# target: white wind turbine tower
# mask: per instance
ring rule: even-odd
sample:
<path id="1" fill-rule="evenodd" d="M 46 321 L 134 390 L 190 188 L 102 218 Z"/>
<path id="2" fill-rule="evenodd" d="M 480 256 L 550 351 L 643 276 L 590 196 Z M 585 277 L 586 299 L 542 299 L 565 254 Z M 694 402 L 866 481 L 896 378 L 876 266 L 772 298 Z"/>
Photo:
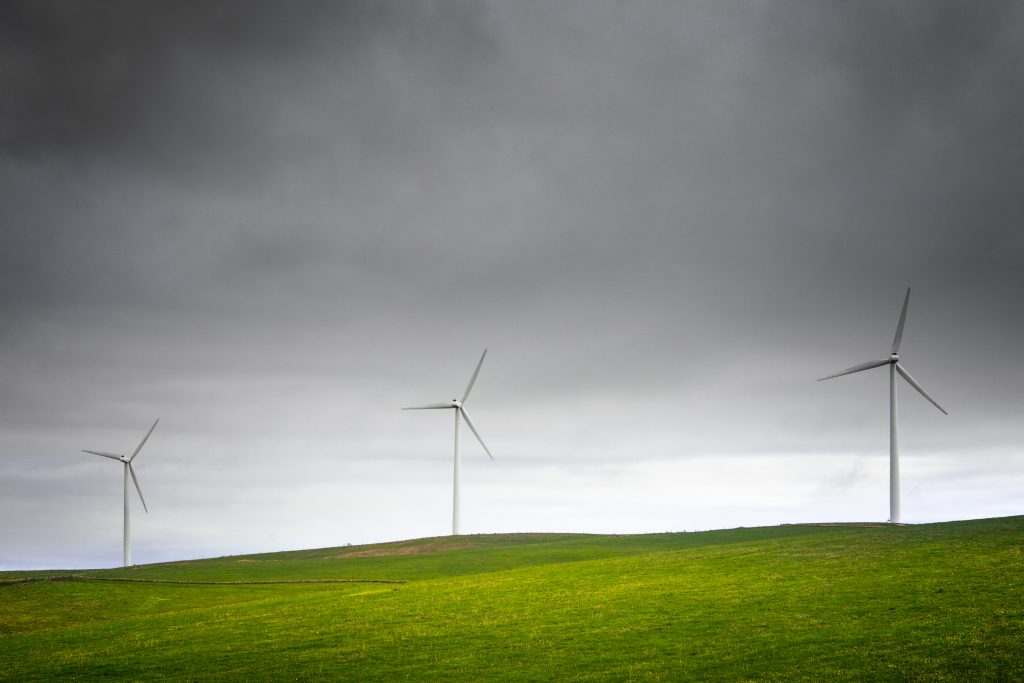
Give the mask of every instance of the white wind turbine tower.
<path id="1" fill-rule="evenodd" d="M 443 409 L 454 409 L 454 463 L 453 486 L 453 535 L 460 535 L 460 468 L 459 445 L 459 433 L 460 417 L 464 418 L 467 424 L 489 457 L 493 460 L 493 456 L 483 441 L 464 407 L 476 380 L 487 352 L 485 349 L 466 388 L 461 401 L 453 398 L 450 402 L 446 402 L 402 408 L 402 410 Z"/>
<path id="2" fill-rule="evenodd" d="M 118 460 L 124 464 L 124 510 L 123 533 L 123 566 L 131 566 L 130 535 L 130 512 L 128 478 L 130 474 L 145 510 L 148 514 L 148 509 L 145 502 L 132 462 L 139 453 L 158 423 L 158 417 L 145 436 L 138 445 L 131 456 L 100 451 L 96 451 L 83 449 L 84 452 Z"/>
<path id="3" fill-rule="evenodd" d="M 908 287 L 892 346 L 890 358 L 866 362 L 819 379 L 821 381 L 878 367 L 889 364 L 890 386 L 890 512 L 889 523 L 897 525 L 900 521 L 900 498 L 897 389 L 896 375 L 898 374 L 930 402 L 944 414 L 948 414 L 905 369 L 900 362 L 899 352 L 907 311 L 910 293 L 910 288 Z"/>

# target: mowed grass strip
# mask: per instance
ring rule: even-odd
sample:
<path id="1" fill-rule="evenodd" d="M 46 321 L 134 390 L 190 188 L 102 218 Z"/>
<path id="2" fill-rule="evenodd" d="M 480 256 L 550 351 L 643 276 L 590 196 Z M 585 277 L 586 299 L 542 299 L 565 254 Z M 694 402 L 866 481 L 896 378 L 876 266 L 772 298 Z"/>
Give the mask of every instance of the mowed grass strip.
<path id="1" fill-rule="evenodd" d="M 1024 517 L 905 527 L 782 527 L 702 533 L 633 536 L 525 535 L 426 539 L 389 554 L 387 545 L 219 559 L 128 570 L 132 574 L 201 580 L 237 574 L 237 566 L 262 566 L 251 577 L 401 578 L 406 584 L 179 585 L 60 581 L 0 586 L 0 676 L 13 680 L 121 677 L 192 679 L 286 678 L 346 680 L 916 680 L 927 681 L 1024 680 L 1020 654 L 1024 649 Z"/>

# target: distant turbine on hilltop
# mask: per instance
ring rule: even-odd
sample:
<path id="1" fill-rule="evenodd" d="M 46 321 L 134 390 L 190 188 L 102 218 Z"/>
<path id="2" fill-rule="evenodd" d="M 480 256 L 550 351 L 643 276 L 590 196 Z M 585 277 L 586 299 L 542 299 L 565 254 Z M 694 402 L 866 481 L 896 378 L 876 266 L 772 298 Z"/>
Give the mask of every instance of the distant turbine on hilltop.
<path id="1" fill-rule="evenodd" d="M 96 451 L 83 449 L 83 452 L 118 460 L 124 464 L 124 507 L 123 530 L 123 566 L 131 566 L 130 535 L 130 512 L 128 478 L 130 474 L 146 512 L 148 511 L 132 462 L 139 453 L 158 423 L 158 417 L 145 436 L 135 449 L 131 456 L 100 451 Z"/>
<path id="2" fill-rule="evenodd" d="M 460 416 L 465 419 L 466 423 L 488 455 L 493 461 L 493 456 L 483 441 L 464 407 L 476 380 L 487 352 L 485 349 L 466 388 L 461 401 L 453 398 L 450 402 L 446 402 L 402 408 L 402 410 L 445 409 L 453 409 L 455 425 L 454 432 L 454 462 L 453 485 L 453 535 L 460 535 L 460 469 L 459 446 L 459 432 Z"/>
<path id="3" fill-rule="evenodd" d="M 896 378 L 897 373 L 930 402 L 944 414 L 948 414 L 901 365 L 898 352 L 900 347 L 907 311 L 910 291 L 908 287 L 891 350 L 890 358 L 866 362 L 819 379 L 821 381 L 878 367 L 889 364 L 890 386 L 890 513 L 889 522 L 895 524 L 900 522 L 900 492 L 899 469 L 897 385 Z"/>

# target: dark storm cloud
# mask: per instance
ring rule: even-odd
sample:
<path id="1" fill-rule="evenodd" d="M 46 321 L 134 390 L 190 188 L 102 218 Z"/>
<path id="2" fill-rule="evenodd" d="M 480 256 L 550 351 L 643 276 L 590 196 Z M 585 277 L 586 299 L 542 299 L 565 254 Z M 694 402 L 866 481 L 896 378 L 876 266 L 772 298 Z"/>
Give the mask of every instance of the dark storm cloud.
<path id="1" fill-rule="evenodd" d="M 14 90 L 23 116 L 10 116 L 13 184 L 26 186 L 6 206 L 9 304 L 205 309 L 245 319 L 285 316 L 297 325 L 313 320 L 328 303 L 351 319 L 414 302 L 451 301 L 435 309 L 439 328 L 473 311 L 530 310 L 544 332 L 577 329 L 598 347 L 592 363 L 622 351 L 637 332 L 679 338 L 708 361 L 800 339 L 810 303 L 833 307 L 844 291 L 881 299 L 912 281 L 958 291 L 964 282 L 1002 278 L 1008 289 L 1020 283 L 1015 229 L 1023 210 L 1012 180 L 1019 170 L 1020 89 L 1005 88 L 1019 56 L 1020 13 L 1001 3 L 970 11 L 954 6 L 776 4 L 694 5 L 695 19 L 685 21 L 669 4 L 650 3 L 637 10 L 580 4 L 563 11 L 540 4 L 515 9 L 445 3 L 407 8 L 379 5 L 220 5 L 108 5 L 95 17 L 76 5 L 16 7 Z M 27 166 L 28 151 L 89 162 L 88 173 L 75 163 L 53 171 Z M 57 207 L 43 200 L 55 185 L 63 195 Z M 926 281 L 939 267 L 948 276 L 942 284 Z M 761 326 L 756 337 L 738 332 L 753 321 Z M 324 299 L 329 290 L 351 293 L 340 300 Z"/>
<path id="2" fill-rule="evenodd" d="M 381 41 L 420 56 L 428 53 L 448 69 L 466 68 L 461 58 L 484 43 L 476 9 L 467 3 L 418 3 L 404 8 L 389 2 L 215 2 L 114 1 L 88 5 L 72 2 L 11 2 L 0 8 L 0 37 L 5 67 L 0 76 L 5 103 L 0 120 L 0 143 L 7 152 L 30 157 L 47 154 L 104 155 L 129 152 L 136 160 L 149 154 L 174 155 L 183 143 L 190 152 L 234 134 L 236 144 L 258 144 L 259 130 L 251 130 L 244 103 L 227 101 L 239 79 L 274 87 L 273 72 L 283 65 L 301 69 L 300 60 L 324 51 L 341 58 L 334 65 L 344 77 L 366 49 Z"/>
<path id="3" fill-rule="evenodd" d="M 51 153 L 109 153 L 110 144 L 120 146 L 138 140 L 151 122 L 150 108 L 168 102 L 175 114 L 208 104 L 191 98 L 178 99 L 188 91 L 163 96 L 178 52 L 208 57 L 211 78 L 223 65 L 223 57 L 235 53 L 286 55 L 299 49 L 315 28 L 292 8 L 271 4 L 246 7 L 245 3 L 219 3 L 215 4 L 107 2 L 88 6 L 77 3 L 23 3 L 5 3 L 2 22 L 5 51 L 4 90 L 12 95 L 0 129 L 6 150 L 27 155 Z"/>
<path id="4" fill-rule="evenodd" d="M 911 275 L 932 269 L 944 271 L 955 288 L 982 276 L 1002 280 L 1008 287 L 1022 284 L 1010 266 L 1023 255 L 1012 225 L 1019 225 L 1024 205 L 1016 183 L 1024 163 L 1024 72 L 1018 67 L 1024 57 L 1024 15 L 1019 4 L 1010 2 L 956 3 L 781 3 L 771 5 L 769 50 L 794 68 L 781 73 L 808 80 L 812 104 L 830 96 L 828 137 L 818 140 L 822 162 L 834 170 L 824 177 L 840 181 L 833 189 L 839 228 L 861 238 L 842 241 L 845 260 L 859 268 L 870 258 L 901 261 Z M 849 249 L 864 259 L 849 259 Z"/>
<path id="5" fill-rule="evenodd" d="M 857 4 L 792 2 L 776 3 L 769 20 L 777 30 L 778 48 L 816 59 L 818 67 L 833 68 L 837 76 L 852 79 L 860 106 L 844 124 L 857 125 L 857 114 L 903 134 L 921 123 L 920 117 L 968 119 L 983 115 L 996 97 L 1001 101 L 1008 92 L 985 92 L 987 85 L 1002 89 L 1020 79 L 1013 57 L 1021 51 L 1018 39 L 1022 15 L 1019 3 L 992 0 L 971 4 L 956 2 L 908 3 L 862 2 Z M 1001 104 L 999 115 L 1009 115 Z"/>
<path id="6" fill-rule="evenodd" d="M 85 7 L 74 3 L 10 3 L 2 7 L 4 104 L 0 112 L 1 179 L 7 193 L 2 211 L 4 280 L 0 296 L 12 307 L 96 302 L 152 307 L 168 300 L 194 299 L 198 287 L 215 294 L 238 273 L 293 269 L 337 254 L 339 238 L 353 238 L 343 249 L 350 254 L 361 249 L 365 227 L 357 207 L 342 212 L 327 198 L 364 198 L 383 174 L 420 156 L 431 138 L 418 119 L 431 116 L 430 88 L 441 92 L 493 56 L 480 9 L 460 3 L 417 3 L 413 8 L 384 3 L 111 3 Z"/>

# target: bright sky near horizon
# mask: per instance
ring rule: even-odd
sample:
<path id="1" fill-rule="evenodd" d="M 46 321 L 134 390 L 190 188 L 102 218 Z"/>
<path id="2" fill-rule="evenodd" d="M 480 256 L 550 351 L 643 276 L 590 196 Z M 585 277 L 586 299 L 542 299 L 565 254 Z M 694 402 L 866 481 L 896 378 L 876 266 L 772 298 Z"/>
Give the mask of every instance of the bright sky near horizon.
<path id="1" fill-rule="evenodd" d="M 903 521 L 924 522 L 1024 513 L 1024 315 L 1024 6 L 1014 2 L 663 1 L 207 2 L 117 0 L 100 4 L 27 1 L 0 4 L 0 501 L 0 569 L 118 565 L 121 557 L 121 467 L 82 448 L 130 453 L 157 416 L 161 422 L 135 464 L 150 513 L 133 497 L 133 558 L 137 563 L 444 535 L 451 527 L 452 427 L 450 412 L 400 412 L 399 407 L 460 397 L 482 349 L 490 349 L 468 405 L 494 461 L 463 431 L 463 530 L 467 533 L 554 531 L 634 533 L 819 521 L 885 521 L 888 514 L 888 377 L 884 368 L 822 382 L 817 377 L 888 354 L 905 290 L 913 287 L 901 354 L 907 368 L 950 414 L 945 417 L 905 384 L 900 387 Z"/>

